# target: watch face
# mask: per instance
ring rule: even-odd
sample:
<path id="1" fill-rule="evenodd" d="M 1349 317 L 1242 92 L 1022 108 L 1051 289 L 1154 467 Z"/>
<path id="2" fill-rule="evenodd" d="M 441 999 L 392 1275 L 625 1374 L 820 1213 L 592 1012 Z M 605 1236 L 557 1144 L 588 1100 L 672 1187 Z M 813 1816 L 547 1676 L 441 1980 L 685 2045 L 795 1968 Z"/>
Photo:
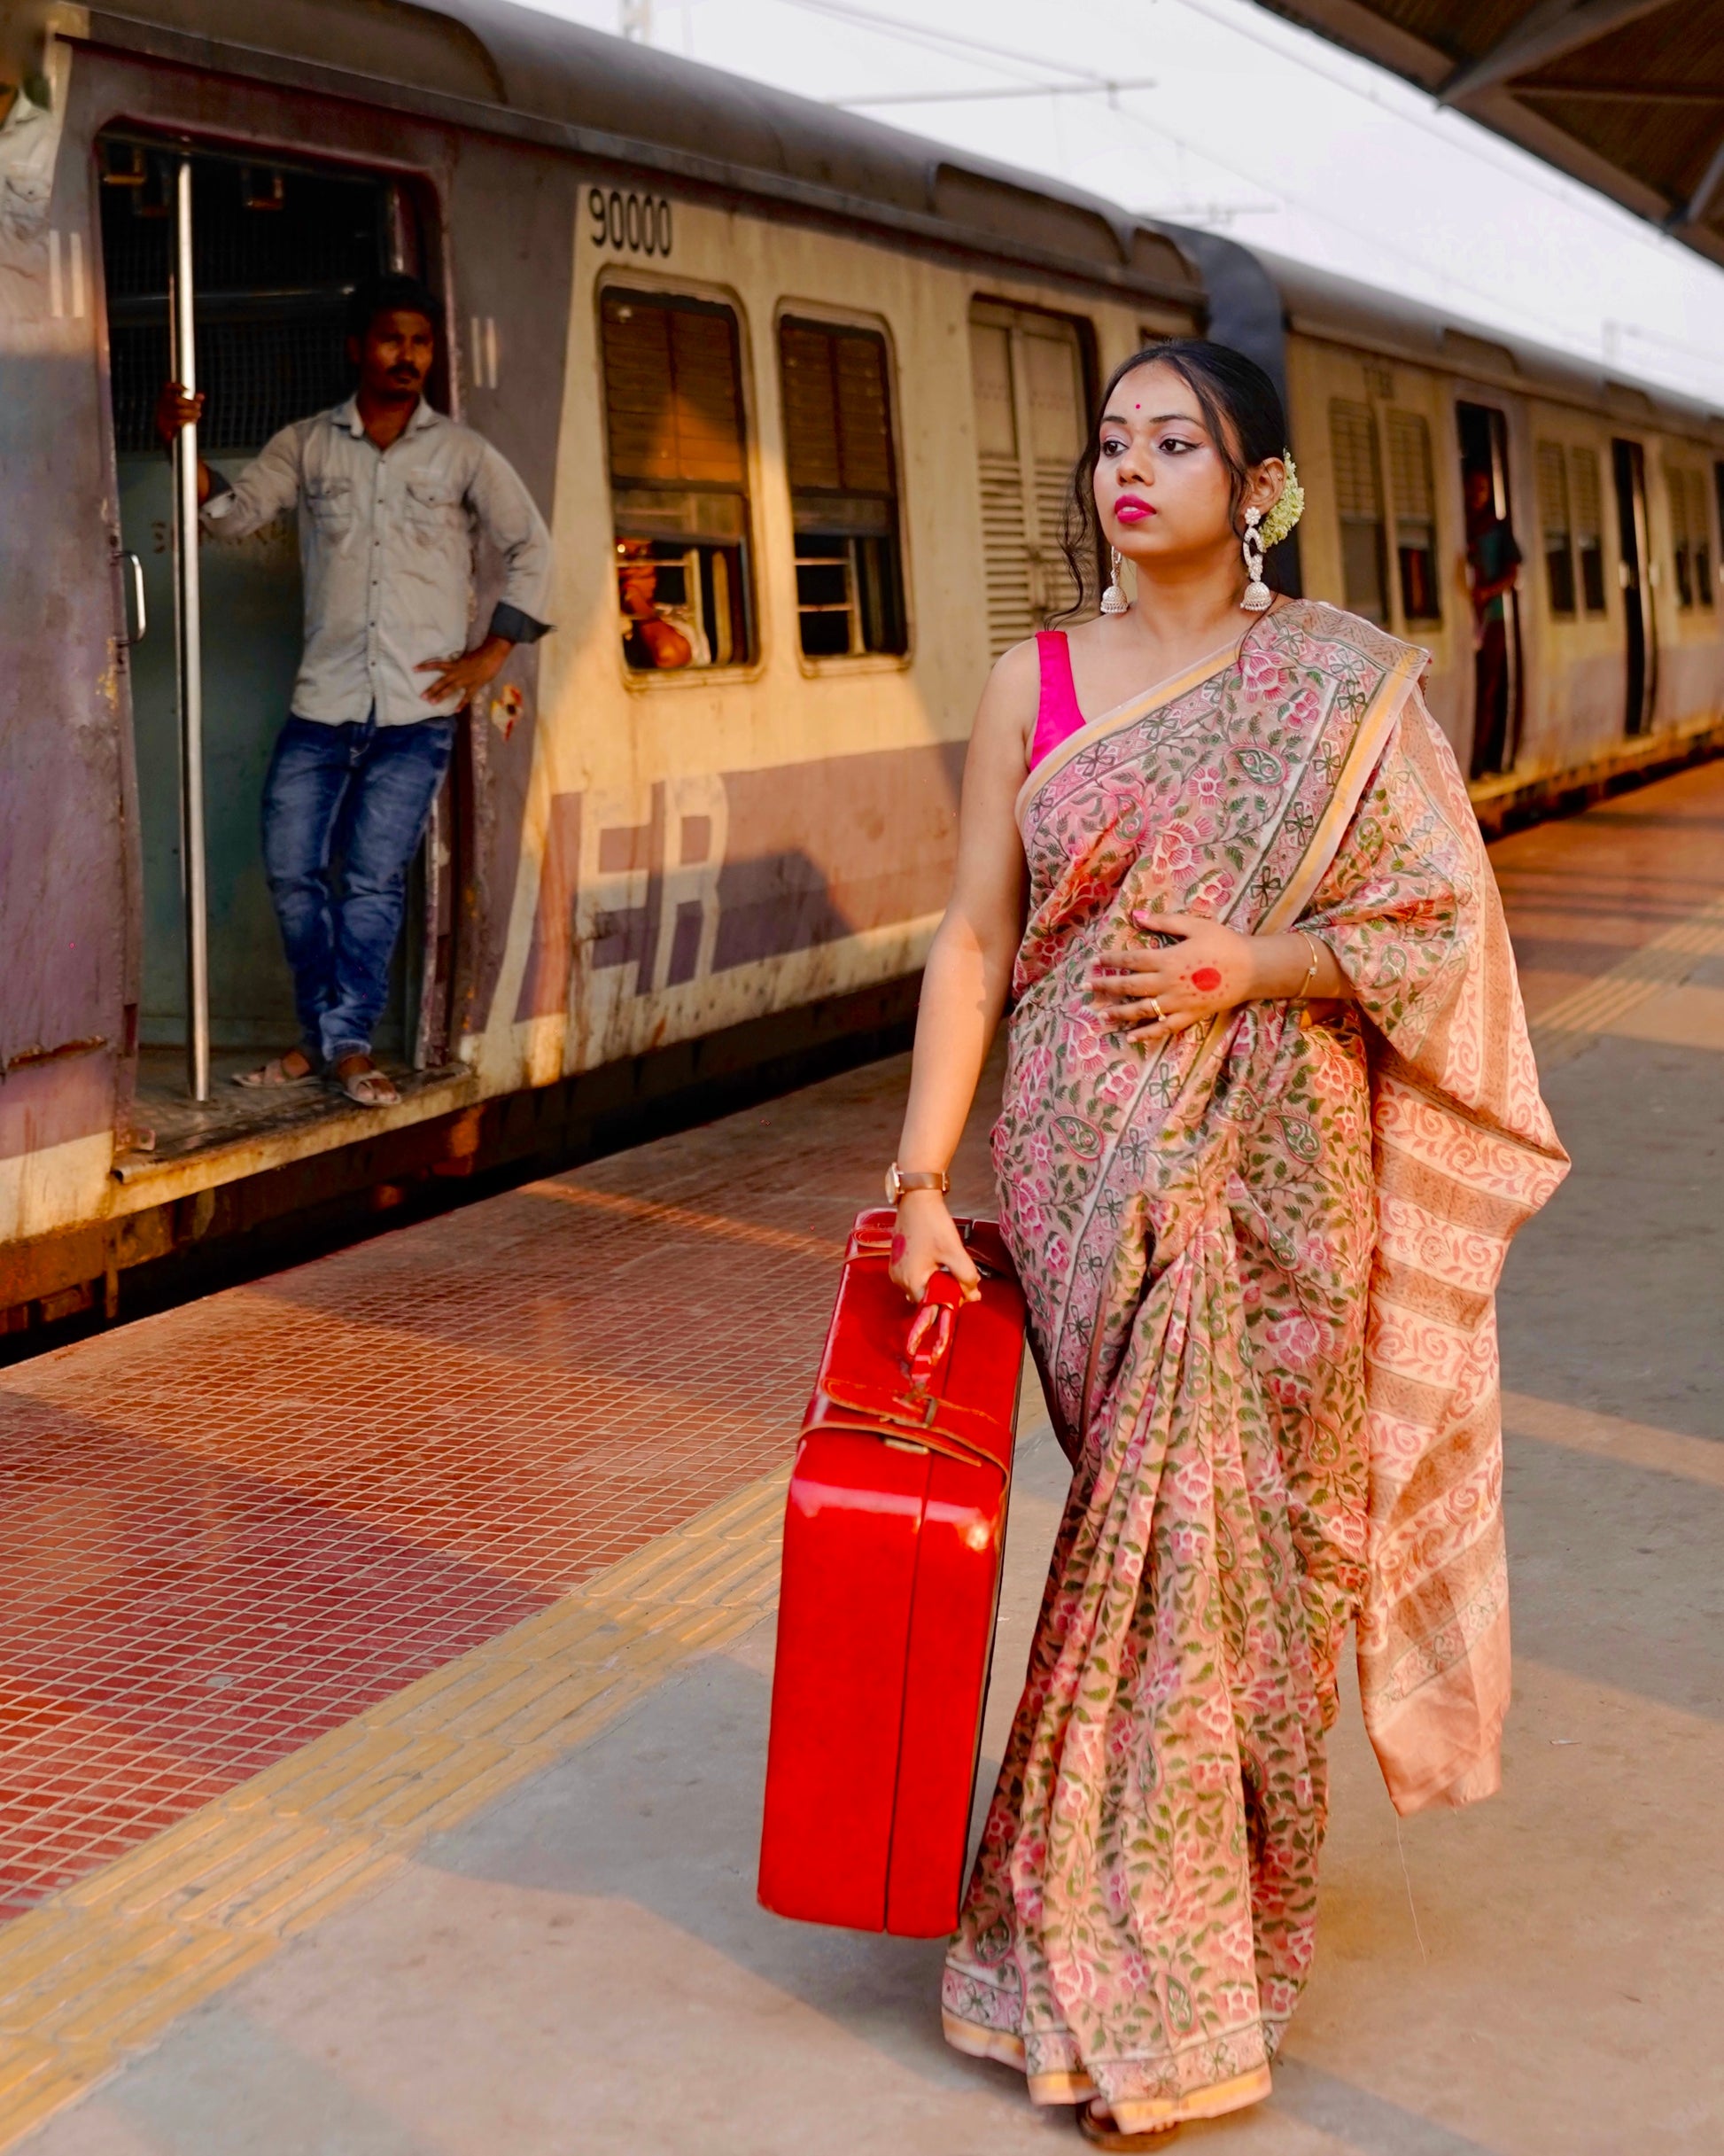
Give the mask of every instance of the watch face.
<path id="1" fill-rule="evenodd" d="M 888 1201 L 895 1206 L 898 1201 L 897 1173 L 897 1164 L 895 1163 L 887 1170 L 884 1180 L 884 1187 Z"/>

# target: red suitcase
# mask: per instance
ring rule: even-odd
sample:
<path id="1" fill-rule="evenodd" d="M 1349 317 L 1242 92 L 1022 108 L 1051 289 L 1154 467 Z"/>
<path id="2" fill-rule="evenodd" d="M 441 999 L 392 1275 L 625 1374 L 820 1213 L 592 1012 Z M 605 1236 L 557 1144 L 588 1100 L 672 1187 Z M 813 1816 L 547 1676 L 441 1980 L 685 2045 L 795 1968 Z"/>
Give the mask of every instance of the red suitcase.
<path id="1" fill-rule="evenodd" d="M 765 1906 L 786 1917 L 916 1937 L 944 1936 L 956 1926 L 999 1585 L 1024 1333 L 1023 1299 L 995 1223 L 958 1223 L 982 1276 L 982 1300 L 966 1305 L 951 1276 L 936 1274 L 919 1311 L 887 1277 L 894 1214 L 874 1210 L 858 1216 L 790 1484 L 787 1508 L 758 1894 Z"/>

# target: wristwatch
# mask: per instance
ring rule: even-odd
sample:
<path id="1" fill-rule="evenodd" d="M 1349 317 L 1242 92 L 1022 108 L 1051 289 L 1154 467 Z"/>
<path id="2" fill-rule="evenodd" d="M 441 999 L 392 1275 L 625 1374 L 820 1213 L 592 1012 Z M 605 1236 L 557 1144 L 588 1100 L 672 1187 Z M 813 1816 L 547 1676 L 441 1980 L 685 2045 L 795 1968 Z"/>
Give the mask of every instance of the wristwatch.
<path id="1" fill-rule="evenodd" d="M 921 1189 L 934 1189 L 944 1195 L 951 1190 L 950 1176 L 945 1171 L 902 1171 L 895 1160 L 885 1176 L 885 1191 L 889 1203 L 896 1208 L 905 1192 Z"/>

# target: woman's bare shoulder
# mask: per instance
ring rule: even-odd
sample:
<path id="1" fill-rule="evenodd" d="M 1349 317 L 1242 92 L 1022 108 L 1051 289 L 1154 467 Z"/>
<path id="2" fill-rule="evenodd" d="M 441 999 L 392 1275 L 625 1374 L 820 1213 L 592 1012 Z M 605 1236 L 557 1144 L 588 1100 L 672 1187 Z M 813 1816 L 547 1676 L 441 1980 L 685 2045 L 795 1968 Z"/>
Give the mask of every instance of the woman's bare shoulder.
<path id="1" fill-rule="evenodd" d="M 995 661 L 990 673 L 987 694 L 998 690 L 1006 696 L 1021 698 L 1026 695 L 1039 697 L 1040 676 L 1040 655 L 1037 638 L 1032 636 L 1007 648 Z"/>
<path id="2" fill-rule="evenodd" d="M 1040 663 L 1036 640 L 1031 638 L 1008 648 L 993 662 L 977 713 L 977 729 L 1021 729 L 1026 742 L 1035 723 L 1040 699 Z"/>

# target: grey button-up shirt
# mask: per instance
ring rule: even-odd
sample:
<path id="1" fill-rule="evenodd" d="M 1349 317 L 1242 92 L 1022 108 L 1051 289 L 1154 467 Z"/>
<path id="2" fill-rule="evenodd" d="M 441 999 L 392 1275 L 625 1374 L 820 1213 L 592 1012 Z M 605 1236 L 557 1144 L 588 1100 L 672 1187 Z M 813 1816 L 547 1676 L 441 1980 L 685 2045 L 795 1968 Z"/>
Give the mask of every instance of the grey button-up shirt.
<path id="1" fill-rule="evenodd" d="M 242 540 L 297 506 L 305 592 L 305 648 L 291 704 L 297 716 L 330 723 L 364 721 L 374 708 L 380 726 L 401 725 L 451 713 L 462 706 L 459 696 L 431 704 L 423 695 L 432 677 L 415 670 L 423 662 L 457 656 L 469 644 L 474 606 L 474 541 L 482 536 L 501 554 L 506 578 L 490 630 L 520 642 L 540 636 L 550 563 L 549 533 L 522 480 L 502 455 L 479 435 L 421 402 L 400 437 L 382 453 L 366 434 L 353 399 L 281 430 L 231 485 L 217 473 L 202 519 L 213 536 Z"/>

